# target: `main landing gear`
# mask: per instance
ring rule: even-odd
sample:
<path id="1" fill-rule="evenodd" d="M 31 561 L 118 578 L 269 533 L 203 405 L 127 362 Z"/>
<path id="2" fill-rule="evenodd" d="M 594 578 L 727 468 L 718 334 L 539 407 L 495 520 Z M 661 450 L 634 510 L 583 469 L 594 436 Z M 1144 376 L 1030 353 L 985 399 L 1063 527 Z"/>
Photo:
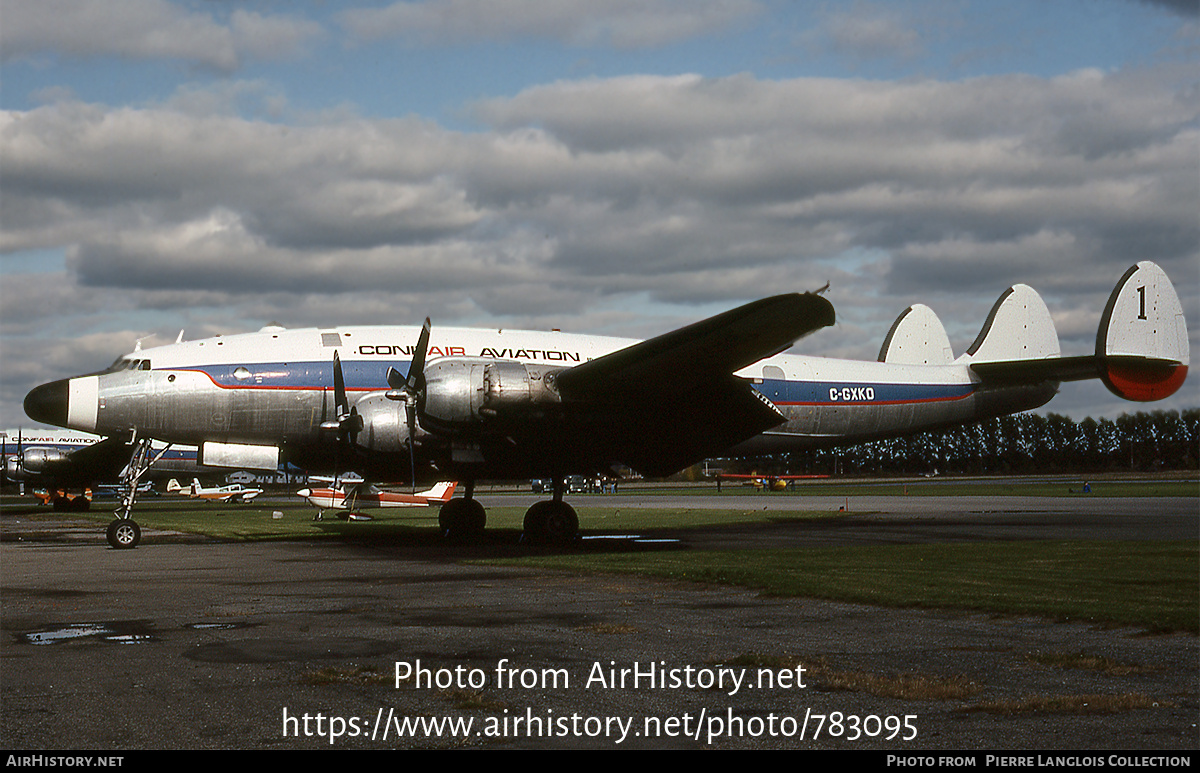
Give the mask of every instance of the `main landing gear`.
<path id="1" fill-rule="evenodd" d="M 565 545 L 572 543 L 578 537 L 578 518 L 574 509 L 562 499 L 566 479 L 555 478 L 553 500 L 537 502 L 527 510 L 524 519 L 524 538 L 534 544 Z M 447 538 L 459 541 L 470 541 L 479 539 L 482 535 L 486 524 L 486 512 L 482 505 L 473 498 L 474 481 L 467 481 L 465 497 L 458 499 L 453 499 L 443 505 L 439 513 L 439 526 Z"/>
<path id="2" fill-rule="evenodd" d="M 574 541 L 578 534 L 578 517 L 573 508 L 562 499 L 565 489 L 565 478 L 555 477 L 553 485 L 553 500 L 537 502 L 528 509 L 524 518 L 524 528 L 525 538 L 535 544 L 567 545 Z"/>
<path id="3" fill-rule="evenodd" d="M 482 505 L 473 498 L 474 481 L 467 481 L 465 497 L 458 499 L 451 499 L 442 506 L 439 512 L 439 527 L 447 538 L 456 541 L 476 541 L 482 536 L 486 523 L 486 512 Z"/>

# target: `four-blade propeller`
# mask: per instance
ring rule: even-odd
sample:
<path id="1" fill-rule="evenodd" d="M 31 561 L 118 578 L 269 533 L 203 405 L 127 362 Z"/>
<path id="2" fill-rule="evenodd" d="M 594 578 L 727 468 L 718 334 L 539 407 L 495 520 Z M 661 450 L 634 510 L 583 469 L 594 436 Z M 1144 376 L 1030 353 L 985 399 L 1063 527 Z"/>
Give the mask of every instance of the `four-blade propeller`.
<path id="1" fill-rule="evenodd" d="M 416 413 L 425 388 L 424 368 L 427 354 L 431 328 L 431 323 L 428 316 L 424 322 L 407 376 L 403 376 L 394 368 L 389 368 L 386 375 L 388 389 L 384 395 L 389 399 L 404 402 L 405 408 L 412 479 L 415 486 L 415 442 L 417 418 Z M 345 386 L 345 381 L 340 357 L 335 350 L 333 375 L 336 418 L 332 421 L 322 423 L 321 428 L 336 433 L 339 442 L 354 445 L 357 435 L 364 427 L 363 418 L 359 414 L 356 406 L 350 406 Z"/>
<path id="2" fill-rule="evenodd" d="M 334 391 L 336 414 L 335 420 L 331 422 L 326 422 L 321 425 L 322 429 L 336 431 L 338 441 L 353 443 L 357 435 L 363 428 L 363 421 L 356 408 L 349 405 L 340 358 L 335 350 L 334 355 Z"/>
<path id="3" fill-rule="evenodd" d="M 390 388 L 385 396 L 393 400 L 404 400 L 406 408 L 406 418 L 409 432 L 410 446 L 415 433 L 416 417 L 416 409 L 425 386 L 424 368 L 431 328 L 430 318 L 426 317 L 409 370 L 407 378 L 401 376 L 399 372 L 393 368 L 389 368 L 386 378 Z"/>

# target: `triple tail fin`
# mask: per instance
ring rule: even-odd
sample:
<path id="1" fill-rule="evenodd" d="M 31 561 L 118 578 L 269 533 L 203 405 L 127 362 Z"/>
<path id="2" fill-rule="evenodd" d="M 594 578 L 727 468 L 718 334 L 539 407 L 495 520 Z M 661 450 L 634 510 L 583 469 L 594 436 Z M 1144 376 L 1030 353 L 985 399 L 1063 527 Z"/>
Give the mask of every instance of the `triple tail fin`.
<path id="1" fill-rule="evenodd" d="M 1034 360 L 1060 357 L 1061 351 L 1056 330 L 1048 309 L 1039 294 L 1027 285 L 1019 284 L 1011 287 L 997 300 L 977 338 L 959 360 L 973 366 L 981 363 Z"/>
<path id="2" fill-rule="evenodd" d="M 1116 285 L 1105 308 L 1097 334 L 1095 354 L 1061 358 L 1055 329 L 1043 302 L 1034 290 L 1023 285 L 1014 286 L 999 299 L 975 343 L 958 361 L 969 366 L 986 382 L 1004 384 L 1028 384 L 1051 381 L 1057 382 L 1099 378 L 1116 396 L 1135 401 L 1156 401 L 1174 394 L 1185 381 L 1189 363 L 1189 343 L 1181 303 L 1166 273 L 1154 263 L 1145 260 L 1131 267 Z"/>
<path id="3" fill-rule="evenodd" d="M 952 349 L 945 329 L 940 320 L 930 307 L 920 304 L 916 304 L 903 311 L 893 324 L 883 343 L 878 358 L 879 362 L 906 365 L 947 365 L 953 362 Z"/>
<path id="4" fill-rule="evenodd" d="M 1111 392 L 1126 399 L 1138 401 L 1151 401 L 1165 398 L 1178 390 L 1186 378 L 1190 356 L 1188 336 L 1181 304 L 1170 280 L 1160 267 L 1150 261 L 1143 261 L 1130 268 L 1118 283 L 1106 306 L 1097 336 L 1096 359 L 1101 362 L 1100 377 Z"/>

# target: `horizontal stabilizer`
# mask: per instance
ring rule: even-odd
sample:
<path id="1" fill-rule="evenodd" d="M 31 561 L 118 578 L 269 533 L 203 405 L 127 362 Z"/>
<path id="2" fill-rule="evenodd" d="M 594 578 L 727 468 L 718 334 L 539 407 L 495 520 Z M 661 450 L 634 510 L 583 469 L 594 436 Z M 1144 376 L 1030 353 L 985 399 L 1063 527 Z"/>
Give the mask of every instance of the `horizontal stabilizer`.
<path id="1" fill-rule="evenodd" d="M 903 311 L 893 324 L 880 350 L 878 361 L 891 364 L 914 365 L 947 365 L 953 361 L 952 351 L 946 331 L 940 320 L 928 306 L 916 304 Z"/>

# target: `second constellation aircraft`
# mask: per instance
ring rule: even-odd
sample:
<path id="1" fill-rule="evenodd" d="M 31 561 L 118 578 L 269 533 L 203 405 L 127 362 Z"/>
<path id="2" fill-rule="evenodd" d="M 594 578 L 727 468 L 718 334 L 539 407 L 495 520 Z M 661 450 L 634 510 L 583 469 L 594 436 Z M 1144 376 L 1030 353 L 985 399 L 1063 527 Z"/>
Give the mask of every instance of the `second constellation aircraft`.
<path id="1" fill-rule="evenodd" d="M 819 293 L 789 294 L 759 300 L 646 341 L 545 332 L 422 327 L 356 327 L 297 330 L 269 327 L 255 333 L 190 341 L 134 351 L 107 371 L 48 383 L 29 392 L 24 410 L 37 421 L 97 433 L 198 445 L 202 465 L 275 470 L 283 460 L 311 470 L 349 467 L 374 480 L 414 480 L 422 474 L 465 481 L 465 495 L 442 505 L 438 522 L 452 536 L 477 535 L 485 525 L 485 510 L 473 496 L 475 479 L 554 479 L 553 499 L 533 504 L 524 519 L 530 539 L 565 541 L 577 535 L 578 517 L 563 499 L 564 479 L 570 474 L 602 474 L 621 464 L 648 476 L 665 475 L 716 455 L 780 452 L 816 443 L 857 442 L 1029 410 L 1049 402 L 1063 381 L 1099 377 L 1116 395 L 1138 401 L 1168 397 L 1184 382 L 1189 362 L 1187 331 L 1179 300 L 1166 274 L 1152 262 L 1131 266 L 1117 284 L 1104 310 L 1093 355 L 1063 357 L 1049 311 L 1034 289 L 1017 284 L 1000 296 L 978 337 L 963 356 L 954 359 L 944 327 L 928 306 L 912 306 L 895 321 L 876 361 L 850 361 L 783 354 L 796 340 L 834 322 L 833 306 Z M 127 506 L 109 528 L 120 548 L 136 545 L 139 533 Z"/>

